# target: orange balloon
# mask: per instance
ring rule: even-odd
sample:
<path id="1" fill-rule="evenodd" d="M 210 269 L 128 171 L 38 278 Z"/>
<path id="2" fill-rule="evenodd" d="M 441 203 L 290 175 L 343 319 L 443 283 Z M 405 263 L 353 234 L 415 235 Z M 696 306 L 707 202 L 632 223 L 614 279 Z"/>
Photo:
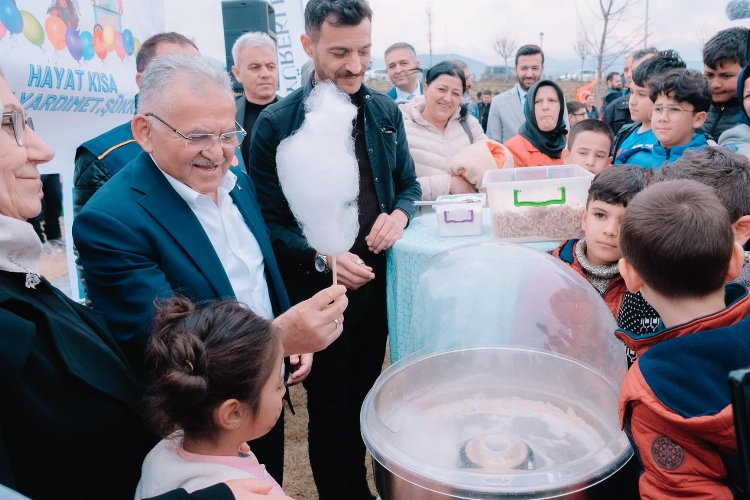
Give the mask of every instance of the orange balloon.
<path id="1" fill-rule="evenodd" d="M 93 35 L 93 43 L 95 52 L 98 57 L 103 61 L 106 57 L 108 51 L 104 39 L 102 31 L 96 30 Z"/>
<path id="2" fill-rule="evenodd" d="M 45 30 L 48 38 L 56 50 L 60 50 L 66 47 L 65 34 L 67 27 L 63 20 L 56 16 L 49 16 L 45 22 Z"/>
<path id="3" fill-rule="evenodd" d="M 115 47 L 115 32 L 111 25 L 106 25 L 103 29 L 103 40 L 105 44 L 108 51 L 112 51 Z"/>

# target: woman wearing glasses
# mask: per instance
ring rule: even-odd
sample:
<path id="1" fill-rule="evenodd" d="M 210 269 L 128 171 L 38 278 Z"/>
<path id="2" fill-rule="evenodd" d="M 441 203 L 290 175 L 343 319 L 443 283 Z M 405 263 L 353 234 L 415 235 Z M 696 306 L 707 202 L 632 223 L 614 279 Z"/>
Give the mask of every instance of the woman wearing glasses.
<path id="1" fill-rule="evenodd" d="M 31 122 L 0 71 L 0 105 L 2 109 L 2 128 L 0 132 L 0 326 L 0 483 L 35 499 L 132 499 L 143 459 L 153 441 L 144 428 L 136 408 L 137 396 L 135 380 L 130 367 L 99 315 L 69 299 L 40 275 L 41 244 L 28 220 L 41 210 L 41 184 L 38 166 L 51 160 L 54 153 L 33 130 Z M 270 491 L 272 482 L 240 479 L 203 489 L 201 498 L 219 499 L 246 498 L 267 498 L 259 494 Z M 177 490 L 160 497 L 172 499 L 191 498 L 184 490 Z"/>

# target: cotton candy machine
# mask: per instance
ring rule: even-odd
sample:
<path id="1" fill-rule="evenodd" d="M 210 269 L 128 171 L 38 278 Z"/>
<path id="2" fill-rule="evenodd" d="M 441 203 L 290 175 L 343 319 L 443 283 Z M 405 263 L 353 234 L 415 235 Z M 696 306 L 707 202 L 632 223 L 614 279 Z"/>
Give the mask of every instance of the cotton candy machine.
<path id="1" fill-rule="evenodd" d="M 458 248 L 433 257 L 422 274 L 415 294 L 412 325 L 416 352 L 386 369 L 364 401 L 361 417 L 362 436 L 374 459 L 375 476 L 379 494 L 385 500 L 409 500 L 463 498 L 623 498 L 632 493 L 637 479 L 620 471 L 633 454 L 626 437 L 620 430 L 618 415 L 618 391 L 626 370 L 624 346 L 614 338 L 615 321 L 593 287 L 561 262 L 541 252 L 523 246 L 494 242 Z"/>

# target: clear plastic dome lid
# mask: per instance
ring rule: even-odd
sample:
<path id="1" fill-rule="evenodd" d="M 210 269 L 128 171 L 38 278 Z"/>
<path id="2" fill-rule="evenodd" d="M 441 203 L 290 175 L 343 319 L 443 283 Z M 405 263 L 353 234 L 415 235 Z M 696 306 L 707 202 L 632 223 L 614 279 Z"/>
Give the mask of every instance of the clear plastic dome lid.
<path id="1" fill-rule="evenodd" d="M 618 393 L 627 368 L 624 345 L 614 337 L 615 321 L 596 289 L 566 264 L 542 252 L 524 246 L 498 242 L 491 242 L 451 249 L 432 258 L 421 275 L 414 298 L 411 332 L 417 351 L 385 370 L 363 404 L 361 419 L 363 438 L 374 458 L 389 471 L 414 484 L 459 498 L 490 498 L 507 494 L 519 498 L 552 496 L 576 491 L 602 480 L 617 471 L 632 454 L 628 441 L 620 429 L 618 414 Z"/>

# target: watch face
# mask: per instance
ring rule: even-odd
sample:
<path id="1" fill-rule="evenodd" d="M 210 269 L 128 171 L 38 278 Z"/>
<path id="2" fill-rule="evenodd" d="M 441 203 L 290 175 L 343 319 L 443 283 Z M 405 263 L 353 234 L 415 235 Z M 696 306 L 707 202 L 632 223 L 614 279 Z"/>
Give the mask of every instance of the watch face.
<path id="1" fill-rule="evenodd" d="M 319 255 L 315 260 L 315 267 L 316 271 L 322 273 L 327 271 L 327 267 L 326 258 L 325 256 Z"/>

